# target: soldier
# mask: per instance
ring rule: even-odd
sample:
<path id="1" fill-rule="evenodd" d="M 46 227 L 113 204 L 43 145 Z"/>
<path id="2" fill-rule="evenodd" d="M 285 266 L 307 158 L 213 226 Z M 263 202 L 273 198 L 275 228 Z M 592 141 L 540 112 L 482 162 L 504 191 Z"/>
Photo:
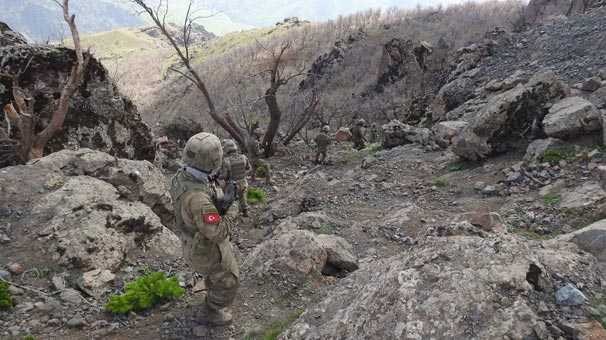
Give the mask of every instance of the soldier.
<path id="1" fill-rule="evenodd" d="M 208 292 L 204 306 L 205 321 L 211 325 L 219 326 L 228 325 L 233 321 L 230 309 L 239 286 L 239 268 L 230 243 L 230 232 L 236 218 L 228 205 L 223 204 L 223 192 L 216 184 L 213 178 L 221 169 L 223 157 L 221 142 L 215 135 L 208 133 L 201 133 L 192 137 L 186 144 L 182 157 L 185 167 L 179 170 L 172 180 L 171 192 L 176 220 L 176 229 L 182 242 L 184 256 L 196 271 L 204 274 Z"/>
<path id="2" fill-rule="evenodd" d="M 237 194 L 238 195 L 240 211 L 244 217 L 248 217 L 248 209 L 247 196 L 248 184 L 246 176 L 252 167 L 248 159 L 245 155 L 238 153 L 238 149 L 235 141 L 228 139 L 223 141 L 223 150 L 226 155 L 223 164 L 221 177 L 227 181 L 231 180 L 235 181 Z"/>
<path id="3" fill-rule="evenodd" d="M 375 143 L 379 142 L 379 131 L 376 123 L 371 124 L 370 133 L 369 139 L 370 143 Z"/>
<path id="4" fill-rule="evenodd" d="M 365 144 L 366 140 L 364 136 L 364 127 L 366 123 L 364 119 L 359 119 L 356 123 L 351 132 L 352 134 L 352 140 L 354 144 L 354 148 L 358 150 L 363 150 L 366 146 Z"/>
<path id="5" fill-rule="evenodd" d="M 252 181 L 256 181 L 256 174 L 258 169 L 262 169 L 264 171 L 266 179 L 266 185 L 272 185 L 271 176 L 271 168 L 268 162 L 262 159 L 261 158 L 261 154 L 260 143 L 259 141 L 261 137 L 261 133 L 254 133 L 252 137 L 250 137 L 248 143 L 248 147 L 249 155 L 251 159 L 253 168 L 251 177 Z"/>
<path id="6" fill-rule="evenodd" d="M 316 151 L 315 164 L 324 164 L 326 160 L 328 148 L 331 143 L 331 141 L 328 134 L 331 128 L 327 125 L 322 128 L 320 133 L 316 136 L 315 141 L 317 150 Z"/>

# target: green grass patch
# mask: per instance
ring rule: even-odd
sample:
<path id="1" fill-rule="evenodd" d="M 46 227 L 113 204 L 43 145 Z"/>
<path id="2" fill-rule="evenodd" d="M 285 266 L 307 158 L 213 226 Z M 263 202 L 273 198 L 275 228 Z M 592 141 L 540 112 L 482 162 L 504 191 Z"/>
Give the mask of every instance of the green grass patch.
<path id="1" fill-rule="evenodd" d="M 285 330 L 296 320 L 300 317 L 304 310 L 297 310 L 289 315 L 286 319 L 280 320 L 272 323 L 264 330 L 262 334 L 249 334 L 244 337 L 245 340 L 277 340 L 280 334 Z"/>
<path id="2" fill-rule="evenodd" d="M 36 338 L 32 335 L 28 335 L 26 336 L 25 336 L 21 339 L 24 340 L 36 340 Z"/>
<path id="3" fill-rule="evenodd" d="M 563 160 L 568 161 L 574 159 L 576 154 L 574 147 L 570 146 L 566 147 L 563 147 L 550 149 L 545 152 L 542 158 L 543 162 L 548 162 L 551 164 L 556 164 Z"/>
<path id="4" fill-rule="evenodd" d="M 11 295 L 9 289 L 9 284 L 3 281 L 0 281 L 0 310 L 7 310 L 13 307 L 14 303 Z"/>
<path id="5" fill-rule="evenodd" d="M 267 198 L 267 194 L 263 189 L 254 187 L 250 187 L 247 192 L 247 201 L 251 204 L 255 205 L 256 204 L 261 204 L 266 202 Z"/>
<path id="6" fill-rule="evenodd" d="M 317 228 L 316 232 L 319 234 L 325 234 L 330 235 L 334 234 L 335 230 L 336 229 L 334 225 L 330 224 L 322 224 L 318 230 Z"/>
<path id="7" fill-rule="evenodd" d="M 561 201 L 561 196 L 552 194 L 548 195 L 546 195 L 543 199 L 545 205 L 552 206 L 558 205 Z"/>
<path id="8" fill-rule="evenodd" d="M 447 180 L 443 178 L 438 178 L 433 181 L 433 185 L 439 188 L 444 188 L 448 186 L 449 184 Z"/>
<path id="9" fill-rule="evenodd" d="M 126 314 L 132 311 L 141 311 L 146 310 L 156 305 L 173 299 L 180 298 L 185 293 L 184 289 L 180 287 L 177 279 L 173 277 L 167 278 L 164 273 L 158 272 L 153 272 L 145 275 L 132 282 L 128 283 L 124 293 L 120 295 L 115 295 L 111 297 L 109 302 L 105 306 L 106 310 L 115 314 Z"/>
<path id="10" fill-rule="evenodd" d="M 596 296 L 596 297 L 592 302 L 592 306 L 590 307 L 590 311 L 592 315 L 596 320 L 602 324 L 602 326 L 606 328 L 606 296 L 602 294 L 600 294 Z"/>
<path id="11" fill-rule="evenodd" d="M 371 143 L 373 144 L 369 144 L 364 150 L 370 154 L 373 154 L 383 149 L 382 145 L 379 143 Z"/>

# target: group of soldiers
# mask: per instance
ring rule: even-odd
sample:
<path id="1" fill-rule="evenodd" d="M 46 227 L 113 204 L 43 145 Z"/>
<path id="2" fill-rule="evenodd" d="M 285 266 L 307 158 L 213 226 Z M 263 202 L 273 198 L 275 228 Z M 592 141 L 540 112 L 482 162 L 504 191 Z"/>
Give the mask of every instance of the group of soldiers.
<path id="1" fill-rule="evenodd" d="M 357 119 L 350 130 L 351 134 L 351 139 L 353 143 L 353 147 L 357 150 L 361 150 L 366 148 L 366 143 L 378 143 L 380 140 L 380 132 L 376 123 L 372 124 L 368 133 L 368 139 L 366 136 L 367 133 L 366 128 L 367 124 L 364 119 Z M 314 162 L 316 164 L 325 164 L 329 147 L 331 143 L 331 139 L 328 135 L 330 131 L 330 127 L 327 125 L 322 128 L 320 132 L 316 137 L 314 141 L 316 145 L 316 154 Z"/>
<path id="2" fill-rule="evenodd" d="M 246 147 L 251 160 L 238 150 L 238 146 L 234 140 L 221 140 L 211 133 L 199 133 L 188 140 L 182 154 L 183 167 L 179 169 L 172 179 L 170 192 L 173 202 L 176 221 L 176 231 L 182 243 L 184 256 L 195 271 L 205 275 L 205 282 L 208 289 L 199 317 L 199 322 L 212 326 L 223 326 L 231 324 L 232 320 L 231 308 L 240 284 L 239 268 L 230 239 L 231 231 L 238 219 L 238 213 L 231 204 L 238 200 L 240 212 L 247 217 L 249 208 L 246 197 L 248 188 L 247 174 L 251 171 L 251 178 L 255 178 L 256 170 L 260 168 L 264 170 L 266 183 L 271 185 L 271 170 L 268 163 L 260 159 L 259 136 L 253 136 Z M 315 162 L 322 163 L 326 162 L 328 148 L 331 143 L 329 126 L 324 126 L 315 139 L 317 150 Z M 365 130 L 366 122 L 359 119 L 351 131 L 354 148 L 363 149 L 366 143 Z M 371 127 L 370 140 L 374 143 L 376 130 Z"/>

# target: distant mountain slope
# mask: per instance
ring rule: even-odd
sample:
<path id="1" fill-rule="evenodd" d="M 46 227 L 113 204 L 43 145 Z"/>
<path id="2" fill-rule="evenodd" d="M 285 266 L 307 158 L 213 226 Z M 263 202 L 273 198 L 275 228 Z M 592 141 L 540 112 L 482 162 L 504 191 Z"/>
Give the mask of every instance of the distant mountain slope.
<path id="1" fill-rule="evenodd" d="M 35 41 L 58 40 L 68 35 L 63 25 L 60 11 L 57 4 L 50 0 L 0 0 L 0 21 L 6 22 L 15 30 L 24 34 L 30 39 Z M 78 27 L 82 33 L 91 33 L 111 30 L 118 27 L 129 27 L 140 26 L 145 22 L 131 10 L 115 0 L 104 0 L 84 1 L 71 1 L 71 8 L 77 16 Z"/>

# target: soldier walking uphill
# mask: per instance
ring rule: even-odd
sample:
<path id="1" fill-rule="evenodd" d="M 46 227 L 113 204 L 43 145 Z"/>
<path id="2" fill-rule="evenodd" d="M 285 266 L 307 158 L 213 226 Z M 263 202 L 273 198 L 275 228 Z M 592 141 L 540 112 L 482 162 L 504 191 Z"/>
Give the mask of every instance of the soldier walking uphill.
<path id="1" fill-rule="evenodd" d="M 252 181 L 256 180 L 257 171 L 260 169 L 264 172 L 265 175 L 266 185 L 272 185 L 271 176 L 271 168 L 268 162 L 262 159 L 261 160 L 261 155 L 260 142 L 261 134 L 257 132 L 253 134 L 252 138 L 249 138 L 247 147 L 253 168 L 251 177 Z"/>
<path id="2" fill-rule="evenodd" d="M 351 132 L 352 134 L 352 139 L 354 146 L 355 149 L 360 150 L 364 149 L 366 147 L 365 142 L 366 144 L 366 140 L 364 136 L 364 127 L 366 123 L 364 119 L 359 119 L 356 123 Z"/>
<path id="3" fill-rule="evenodd" d="M 182 242 L 184 256 L 195 271 L 204 274 L 208 292 L 204 306 L 204 319 L 200 321 L 213 325 L 220 326 L 231 324 L 232 320 L 230 309 L 239 286 L 239 269 L 230 241 L 230 232 L 235 220 L 233 210 L 229 208 L 230 204 L 214 180 L 215 175 L 220 171 L 223 159 L 222 143 L 216 136 L 208 133 L 201 133 L 192 137 L 186 144 L 182 157 L 185 167 L 181 168 L 172 179 L 171 194 L 173 200 L 177 231 Z"/>
<path id="4" fill-rule="evenodd" d="M 326 160 L 327 156 L 328 148 L 331 143 L 330 137 L 328 135 L 330 128 L 329 126 L 324 126 L 319 134 L 315 138 L 316 147 L 316 151 L 315 164 L 324 164 Z"/>
<path id="5" fill-rule="evenodd" d="M 238 149 L 234 140 L 228 139 L 223 141 L 223 149 L 225 156 L 221 173 L 221 177 L 227 181 L 234 181 L 236 184 L 236 190 L 239 202 L 240 213 L 247 218 L 248 215 L 248 207 L 247 196 L 248 184 L 246 176 L 251 169 L 251 165 L 248 159 L 245 155 L 238 153 Z"/>

